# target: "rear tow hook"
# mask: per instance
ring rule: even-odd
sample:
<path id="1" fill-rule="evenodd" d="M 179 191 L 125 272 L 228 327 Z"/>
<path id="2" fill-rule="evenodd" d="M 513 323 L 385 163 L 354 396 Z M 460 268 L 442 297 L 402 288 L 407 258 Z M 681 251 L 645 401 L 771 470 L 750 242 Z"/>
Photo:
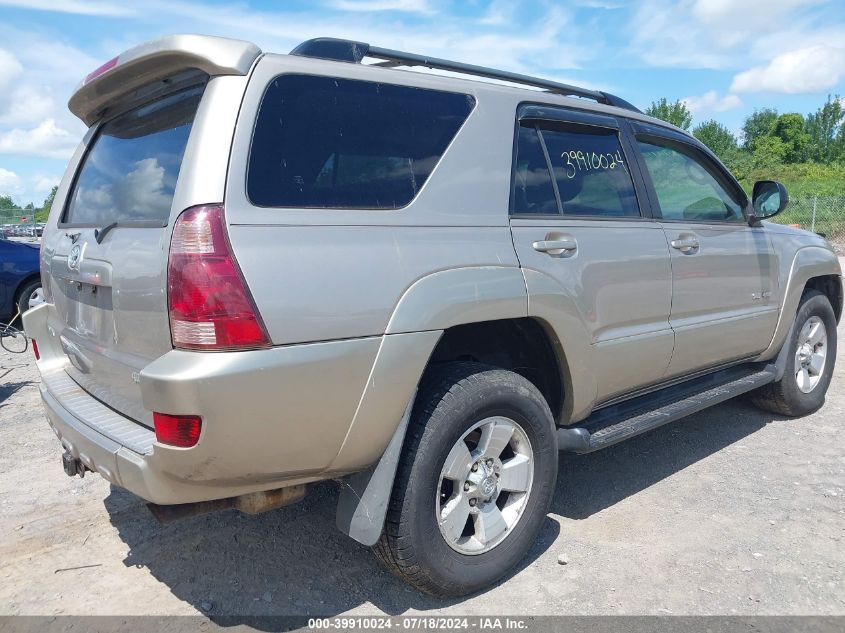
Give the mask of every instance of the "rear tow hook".
<path id="1" fill-rule="evenodd" d="M 82 478 L 85 474 L 86 470 L 91 470 L 78 459 L 74 457 L 70 452 L 65 451 L 62 456 L 62 462 L 63 468 L 66 474 L 71 477 L 78 475 Z"/>

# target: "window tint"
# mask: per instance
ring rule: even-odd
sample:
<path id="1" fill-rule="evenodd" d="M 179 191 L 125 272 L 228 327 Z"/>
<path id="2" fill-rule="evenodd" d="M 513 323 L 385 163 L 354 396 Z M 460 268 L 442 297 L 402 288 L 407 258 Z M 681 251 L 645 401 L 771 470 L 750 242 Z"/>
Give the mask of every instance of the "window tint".
<path id="1" fill-rule="evenodd" d="M 654 142 L 639 141 L 639 147 L 643 155 L 657 195 L 662 217 L 671 220 L 735 222 L 745 222 L 741 203 L 730 189 L 722 184 L 703 162 L 692 155 L 694 150 L 668 144 L 660 146 Z"/>
<path id="2" fill-rule="evenodd" d="M 513 195 L 513 213 L 538 214 L 558 214 L 558 207 L 547 161 L 541 145 L 537 130 L 533 127 L 521 126 L 518 131 L 517 150 L 514 170 Z"/>
<path id="3" fill-rule="evenodd" d="M 559 129 L 542 131 L 561 201 L 564 215 L 615 217 L 640 216 L 632 179 L 616 131 L 599 128 L 566 126 Z"/>
<path id="4" fill-rule="evenodd" d="M 186 145 L 204 87 L 196 87 L 170 96 L 117 117 L 104 124 L 98 133 L 79 170 L 64 218 L 65 223 L 102 225 L 114 222 L 152 222 L 166 224 L 170 214 L 170 208 Z"/>
<path id="5" fill-rule="evenodd" d="M 301 75 L 282 75 L 270 83 L 261 103 L 250 152 L 247 187 L 250 200 L 259 206 L 393 209 L 405 206 L 415 197 L 474 106 L 474 99 L 467 95 L 370 82 Z"/>

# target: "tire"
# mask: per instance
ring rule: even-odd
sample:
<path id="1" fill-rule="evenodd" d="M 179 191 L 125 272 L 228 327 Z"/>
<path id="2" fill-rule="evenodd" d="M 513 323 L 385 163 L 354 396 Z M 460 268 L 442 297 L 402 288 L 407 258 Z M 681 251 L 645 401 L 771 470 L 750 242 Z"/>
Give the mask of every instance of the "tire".
<path id="1" fill-rule="evenodd" d="M 21 314 L 38 304 L 33 303 L 30 307 L 30 300 L 41 290 L 42 286 L 40 279 L 28 282 L 21 288 L 17 296 L 15 308 Z M 37 294 L 42 298 L 38 303 L 43 302 L 43 294 Z"/>
<path id="2" fill-rule="evenodd" d="M 467 595 L 496 582 L 522 560 L 536 539 L 549 508 L 556 483 L 558 456 L 554 421 L 546 401 L 534 385 L 516 373 L 474 363 L 444 363 L 426 373 L 422 381 L 407 432 L 389 504 L 384 530 L 373 551 L 389 570 L 419 590 L 440 597 Z M 469 508 L 468 520 L 461 531 L 460 512 Z M 483 451 L 486 446 L 485 458 L 473 469 L 469 466 Z M 443 520 L 450 507 L 454 513 L 449 520 Z M 490 457 L 506 441 L 497 458 Z M 507 524 L 502 533 L 499 517 Z"/>
<path id="3" fill-rule="evenodd" d="M 791 417 L 802 416 L 816 411 L 824 404 L 826 392 L 831 381 L 837 350 L 837 325 L 835 315 L 827 296 L 817 291 L 811 290 L 805 292 L 795 318 L 795 326 L 789 338 L 784 344 L 789 346 L 787 354 L 785 371 L 781 380 L 764 386 L 751 394 L 751 400 L 757 407 L 770 412 Z M 817 325 L 823 326 L 824 342 L 807 339 L 812 332 L 817 338 L 820 331 L 812 329 Z M 821 353 L 823 361 L 819 370 L 817 357 Z M 812 352 L 810 365 L 806 366 L 808 352 Z"/>

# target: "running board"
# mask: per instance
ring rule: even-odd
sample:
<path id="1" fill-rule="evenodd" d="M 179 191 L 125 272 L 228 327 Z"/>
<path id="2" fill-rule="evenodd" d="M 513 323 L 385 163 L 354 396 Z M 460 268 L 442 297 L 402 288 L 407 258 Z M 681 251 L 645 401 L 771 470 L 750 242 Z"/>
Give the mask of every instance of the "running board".
<path id="1" fill-rule="evenodd" d="M 557 432 L 558 447 L 562 452 L 589 453 L 612 445 L 695 413 L 777 380 L 777 370 L 774 364 L 765 365 L 755 364 L 728 368 L 613 405 L 598 410 L 580 423 L 577 428 L 559 428 Z"/>

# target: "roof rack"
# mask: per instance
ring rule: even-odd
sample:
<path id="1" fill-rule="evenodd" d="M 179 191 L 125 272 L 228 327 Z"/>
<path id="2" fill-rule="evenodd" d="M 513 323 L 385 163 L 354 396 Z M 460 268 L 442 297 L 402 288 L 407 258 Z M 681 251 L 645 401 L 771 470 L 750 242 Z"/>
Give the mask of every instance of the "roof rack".
<path id="1" fill-rule="evenodd" d="M 500 80 L 542 88 L 556 94 L 581 97 L 594 100 L 600 103 L 642 113 L 639 109 L 623 99 L 607 92 L 583 88 L 521 74 L 394 50 L 371 46 L 366 43 L 333 38 L 314 38 L 306 41 L 294 48 L 289 54 L 293 55 L 356 63 L 360 63 L 364 57 L 386 60 L 375 65 L 387 67 L 406 66 L 420 66 Z"/>

